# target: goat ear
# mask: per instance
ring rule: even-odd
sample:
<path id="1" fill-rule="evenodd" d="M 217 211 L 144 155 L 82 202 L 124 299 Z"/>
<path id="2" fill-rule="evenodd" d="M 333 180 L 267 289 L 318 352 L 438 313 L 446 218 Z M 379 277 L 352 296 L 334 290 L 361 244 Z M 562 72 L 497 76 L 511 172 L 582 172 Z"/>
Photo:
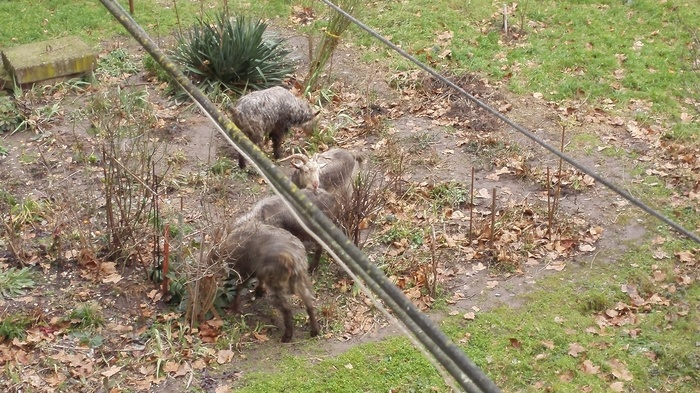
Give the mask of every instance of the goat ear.
<path id="1" fill-rule="evenodd" d="M 313 116 L 314 118 L 318 116 L 321 112 L 321 110 L 317 110 L 319 111 L 315 112 Z"/>
<path id="2" fill-rule="evenodd" d="M 296 162 L 293 160 L 289 163 L 291 163 L 291 165 L 297 169 L 300 169 L 304 167 L 304 165 L 305 164 Z"/>

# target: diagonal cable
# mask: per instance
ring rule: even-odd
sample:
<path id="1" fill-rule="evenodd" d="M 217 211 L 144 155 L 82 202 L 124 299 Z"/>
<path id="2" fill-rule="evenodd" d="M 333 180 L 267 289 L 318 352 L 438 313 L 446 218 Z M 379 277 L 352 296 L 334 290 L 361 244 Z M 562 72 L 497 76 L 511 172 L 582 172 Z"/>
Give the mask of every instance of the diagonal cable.
<path id="1" fill-rule="evenodd" d="M 511 120 L 490 106 L 475 97 L 430 67 L 414 57 L 333 3 L 328 0 L 320 0 L 328 6 L 338 12 L 387 46 L 431 75 L 455 90 L 478 106 L 535 142 L 582 172 L 590 176 L 598 182 L 649 214 L 655 217 L 682 234 L 700 244 L 700 237 L 628 193 L 592 170 L 565 154 L 546 142 L 527 129 Z"/>
<path id="2" fill-rule="evenodd" d="M 444 367 L 460 386 L 468 392 L 481 393 L 491 393 L 500 392 L 497 386 L 425 315 L 374 265 L 365 256 L 319 209 L 308 200 L 274 164 L 198 89 L 189 80 L 165 55 L 148 35 L 115 0 L 99 0 L 109 11 L 183 89 L 213 122 L 226 141 L 255 166 L 260 173 L 287 204 L 294 216 L 313 236 L 353 277 L 358 276 L 394 313 L 411 334 L 411 338 L 419 343 L 434 356 L 437 361 Z"/>

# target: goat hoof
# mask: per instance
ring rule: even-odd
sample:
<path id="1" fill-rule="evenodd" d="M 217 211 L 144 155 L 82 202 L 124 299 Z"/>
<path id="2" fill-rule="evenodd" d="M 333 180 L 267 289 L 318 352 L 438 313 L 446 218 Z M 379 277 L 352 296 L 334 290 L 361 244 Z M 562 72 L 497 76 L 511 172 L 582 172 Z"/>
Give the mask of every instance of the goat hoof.
<path id="1" fill-rule="evenodd" d="M 310 336 L 313 337 L 314 337 L 318 336 L 319 332 L 319 329 L 315 328 L 312 328 L 310 332 Z"/>
<path id="2" fill-rule="evenodd" d="M 291 334 L 288 335 L 286 334 L 282 336 L 281 341 L 283 343 L 287 343 L 291 342 L 292 336 Z"/>

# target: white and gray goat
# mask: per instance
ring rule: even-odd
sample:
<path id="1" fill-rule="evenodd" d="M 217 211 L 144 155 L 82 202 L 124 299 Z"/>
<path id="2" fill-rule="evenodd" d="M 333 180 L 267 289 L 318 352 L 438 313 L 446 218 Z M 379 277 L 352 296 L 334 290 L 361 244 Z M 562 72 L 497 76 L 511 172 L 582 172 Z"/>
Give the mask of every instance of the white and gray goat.
<path id="1" fill-rule="evenodd" d="M 232 120 L 243 133 L 253 142 L 262 148 L 267 137 L 272 141 L 274 158 L 279 160 L 282 156 L 282 143 L 292 127 L 301 127 L 307 135 L 313 131 L 318 112 L 313 110 L 308 102 L 296 96 L 288 90 L 279 86 L 253 92 L 242 97 L 232 109 Z M 239 158 L 239 168 L 245 168 L 245 160 L 241 154 Z"/>
<path id="2" fill-rule="evenodd" d="M 301 163 L 291 162 L 296 169 L 291 178 L 292 182 L 300 188 L 306 188 L 313 187 L 316 183 L 321 188 L 337 196 L 339 204 L 348 204 L 351 200 L 353 193 L 354 182 L 359 173 L 365 166 L 367 160 L 363 154 L 340 148 L 334 148 L 325 152 L 315 154 L 311 159 L 299 154 L 288 157 L 288 159 L 299 159 Z"/>
<path id="3" fill-rule="evenodd" d="M 283 229 L 258 222 L 249 222 L 242 225 L 233 226 L 220 242 L 212 247 L 205 255 L 212 261 L 222 261 L 239 276 L 233 307 L 234 311 L 239 313 L 240 297 L 249 280 L 257 277 L 258 283 L 256 294 L 269 293 L 274 305 L 282 315 L 284 326 L 284 331 L 281 342 L 290 342 L 293 335 L 293 320 L 292 309 L 285 295 L 297 294 L 304 303 L 309 319 L 311 337 L 318 335 L 319 329 L 312 302 L 313 298 L 310 280 L 307 273 L 308 267 L 305 247 L 298 238 Z"/>

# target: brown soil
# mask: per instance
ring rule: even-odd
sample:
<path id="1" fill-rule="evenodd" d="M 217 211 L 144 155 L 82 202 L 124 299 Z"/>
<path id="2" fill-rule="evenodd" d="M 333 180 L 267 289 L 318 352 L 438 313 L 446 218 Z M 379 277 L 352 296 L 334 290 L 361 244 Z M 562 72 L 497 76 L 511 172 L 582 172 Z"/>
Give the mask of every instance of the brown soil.
<path id="1" fill-rule="evenodd" d="M 468 230 L 469 204 L 441 208 L 433 217 L 419 217 L 415 213 L 430 206 L 430 199 L 417 197 L 446 182 L 457 182 L 468 190 L 473 168 L 475 191 L 486 189 L 488 198 L 477 197 L 473 210 L 480 213 L 479 222 L 487 222 L 491 189 L 496 189 L 498 218 L 505 221 L 508 211 L 543 210 L 547 203 L 546 168 L 556 175 L 559 163 L 516 132 L 509 130 L 435 81 L 417 74 L 394 75 L 374 64 L 371 69 L 358 60 L 351 47 L 336 53 L 330 80 L 341 101 L 324 109 L 322 129 L 338 123 L 337 113 L 351 114 L 357 125 L 341 127 L 335 136 L 342 146 L 362 150 L 384 165 L 397 158 L 386 155 L 389 144 L 406 154 L 401 190 L 416 192 L 406 205 L 423 204 L 420 208 L 396 204 L 377 215 L 373 235 L 384 233 L 392 226 L 383 220 L 390 215 L 426 226 L 433 224 L 444 238 L 440 246 L 439 282 L 453 301 L 448 310 L 464 312 L 477 305 L 482 311 L 501 304 L 519 307 L 523 294 L 536 288 L 538 279 L 562 269 L 548 269 L 554 264 L 565 264 L 567 270 L 613 262 L 626 246 L 645 235 L 645 229 L 631 218 L 620 224 L 619 215 L 638 215 L 610 192 L 593 183 L 576 188 L 562 181 L 560 206 L 555 218 L 563 230 L 603 227 L 603 234 L 586 242 L 577 237 L 577 244 L 592 244 L 596 251 L 567 250 L 557 257 L 514 261 L 504 268 L 482 251 L 487 241 L 483 233 L 473 242 L 463 239 Z M 43 273 L 38 286 L 24 297 L 0 301 L 4 315 L 28 309 L 42 322 L 54 327 L 53 318 L 63 318 L 87 300 L 100 306 L 107 326 L 129 326 L 127 330 L 103 329 L 104 357 L 121 356 L 120 351 L 140 343 L 139 336 L 170 310 L 154 296 L 155 285 L 145 280 L 147 267 L 132 263 L 117 271 L 123 278 L 117 283 L 106 283 L 85 262 L 70 257 L 50 260 L 45 249 L 53 234 L 72 219 L 57 209 L 25 229 L 19 242 L 26 246 L 27 259 L 20 261 L 7 249 L 0 256 L 3 267 L 34 266 Z M 310 350 L 307 324 L 298 323 L 293 344 L 279 345 L 280 322 L 266 299 L 248 301 L 244 310 L 248 327 L 263 326 L 259 331 L 244 331 L 234 364 L 214 374 L 197 375 L 193 383 L 210 392 L 221 382 L 231 383 L 243 372 L 271 363 L 290 352 L 317 359 L 333 356 L 359 343 L 378 340 L 400 332 L 367 303 L 365 295 L 349 295 L 349 281 L 336 265 L 326 265 L 314 276 L 318 306 L 325 329 L 320 339 L 325 343 Z M 59 209 L 79 200 L 96 200 L 101 173 L 97 166 L 80 165 L 73 158 L 79 149 L 95 149 L 94 138 L 88 133 L 89 123 L 82 121 L 73 126 L 68 119 L 72 108 L 63 99 L 63 117 L 43 126 L 41 133 L 22 132 L 4 136 L 2 143 L 10 153 L 0 161 L 0 179 L 7 194 L 49 201 Z M 158 132 L 170 152 L 181 151 L 186 158 L 174 177 L 182 180 L 206 171 L 221 156 L 236 157 L 206 118 L 195 111 L 172 106 L 141 74 L 119 82 L 124 88 L 147 89 L 163 123 Z M 233 169 L 234 175 L 208 183 L 208 190 L 195 181 L 168 193 L 161 203 L 175 206 L 184 201 L 185 222 L 200 228 L 244 210 L 267 191 L 258 175 Z M 540 99 L 513 96 L 470 74 L 458 78 L 457 83 L 557 146 L 560 142 L 558 109 Z M 417 266 L 400 266 L 401 262 L 430 256 L 428 244 L 412 248 L 372 239 L 365 248 L 372 260 L 393 260 L 396 279 L 415 280 Z M 578 159 L 619 184 L 628 183 L 631 164 L 624 159 L 569 150 Z M 620 135 L 620 126 L 603 123 L 579 124 L 567 129 L 564 142 L 581 133 L 618 137 L 610 145 L 644 152 L 647 144 Z M 32 349 L 42 356 L 59 354 L 66 345 L 82 353 L 88 350 L 76 342 L 56 340 Z M 187 383 L 182 377 L 153 380 L 155 391 L 174 391 Z M 430 312 L 430 296 L 412 293 L 411 298 L 437 320 L 445 314 Z M 291 37 L 300 59 L 307 53 L 305 38 Z M 287 150 L 305 146 L 301 136 L 288 140 Z M 142 350 L 128 351 L 145 364 L 153 364 Z M 79 107 L 99 90 L 78 97 L 74 107 Z M 390 81 L 402 78 L 407 81 L 400 90 L 390 87 Z M 110 367 L 97 361 L 92 372 L 97 375 Z M 202 201 L 214 210 L 210 218 L 200 207 Z M 477 249 L 477 257 L 466 258 L 466 248 Z M 461 236 L 454 247 L 445 238 Z M 44 367 L 38 358 L 27 365 Z M 566 176 L 581 176 L 565 168 Z M 123 383 L 138 389 L 129 379 Z M 127 367 L 137 373 L 138 365 Z M 81 375 L 68 366 L 73 376 Z M 213 351 L 216 345 L 203 344 Z"/>

